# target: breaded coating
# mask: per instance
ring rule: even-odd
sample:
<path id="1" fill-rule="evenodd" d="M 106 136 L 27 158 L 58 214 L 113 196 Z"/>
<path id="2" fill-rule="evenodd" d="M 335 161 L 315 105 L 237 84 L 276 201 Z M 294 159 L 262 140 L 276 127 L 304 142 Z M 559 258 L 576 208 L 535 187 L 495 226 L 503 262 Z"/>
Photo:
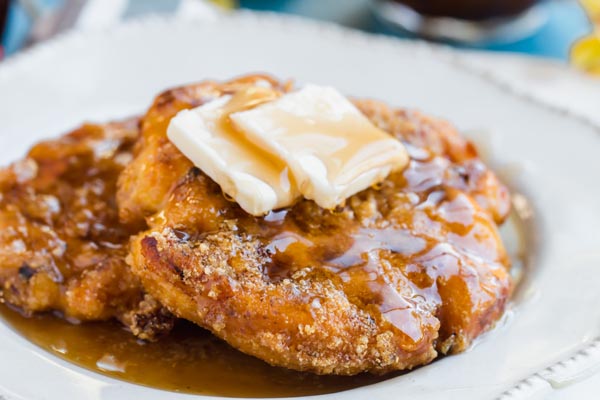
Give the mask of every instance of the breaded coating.
<path id="1" fill-rule="evenodd" d="M 0 171 L 0 299 L 18 308 L 25 313 L 52 311 L 59 312 L 67 318 L 83 321 L 117 318 L 124 322 L 139 338 L 152 339 L 170 330 L 175 318 L 143 291 L 138 278 L 131 271 L 125 261 L 128 251 L 128 241 L 131 234 L 139 231 L 139 227 L 119 223 L 115 198 L 117 177 L 132 157 L 131 151 L 138 134 L 137 119 L 123 122 L 101 125 L 86 125 L 61 138 L 40 143 L 33 147 L 25 158 Z"/>
<path id="2" fill-rule="evenodd" d="M 121 220 L 126 223 L 142 223 L 146 216 L 156 213 L 164 207 L 170 193 L 178 181 L 192 166 L 191 162 L 167 139 L 166 132 L 170 119 L 183 109 L 197 107 L 210 100 L 231 93 L 246 85 L 256 83 L 272 85 L 279 85 L 276 81 L 265 75 L 252 75 L 223 84 L 213 81 L 208 81 L 166 91 L 157 97 L 141 122 L 141 135 L 134 151 L 135 157 L 132 163 L 124 170 L 119 179 L 119 189 L 117 195 Z M 281 85 L 279 89 L 284 90 L 286 85 Z"/>
<path id="3" fill-rule="evenodd" d="M 321 209 L 312 201 L 300 200 L 295 206 L 260 217 L 250 216 L 223 196 L 219 187 L 178 152 L 165 135 L 169 119 L 182 109 L 193 107 L 256 81 L 284 92 L 290 88 L 266 77 L 248 77 L 222 84 L 207 82 L 161 93 L 142 122 L 143 135 L 134 160 L 120 177 L 118 201 L 123 222 L 147 220 L 151 229 L 133 237 L 129 262 L 147 291 L 174 314 L 205 327 L 240 350 L 278 366 L 324 374 L 355 374 L 365 371 L 380 373 L 411 368 L 432 361 L 439 353 L 459 353 L 501 316 L 512 288 L 508 259 L 496 226 L 506 218 L 510 207 L 508 191 L 478 158 L 475 148 L 448 124 L 415 112 L 393 109 L 376 101 L 355 101 L 360 110 L 377 125 L 405 143 L 412 159 L 407 169 L 389 176 L 382 184 L 360 192 L 333 211 Z"/>

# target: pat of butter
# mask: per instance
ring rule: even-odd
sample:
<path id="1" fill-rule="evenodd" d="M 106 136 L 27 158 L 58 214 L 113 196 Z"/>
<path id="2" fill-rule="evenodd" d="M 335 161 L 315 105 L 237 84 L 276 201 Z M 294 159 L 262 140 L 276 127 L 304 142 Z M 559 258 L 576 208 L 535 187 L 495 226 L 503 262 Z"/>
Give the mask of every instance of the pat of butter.
<path id="1" fill-rule="evenodd" d="M 167 132 L 168 137 L 177 148 L 199 168 L 219 185 L 224 193 L 232 198 L 248 213 L 254 215 L 263 215 L 274 209 L 292 205 L 299 195 L 296 187 L 290 179 L 290 175 L 287 165 L 280 159 L 271 155 L 253 144 L 231 126 L 229 114 L 234 111 L 239 111 L 263 102 L 272 100 L 278 96 L 273 90 L 257 87 L 252 87 L 233 96 L 225 96 L 197 108 L 179 112 L 170 122 Z"/>
<path id="2" fill-rule="evenodd" d="M 252 141 L 287 163 L 303 196 L 314 201 L 323 208 L 331 209 L 344 202 L 346 198 L 385 179 L 390 172 L 404 168 L 408 163 L 409 157 L 402 143 L 374 125 L 347 99 L 333 88 L 308 85 L 299 91 L 287 94 L 277 99 L 260 105 L 250 110 L 233 113 L 230 117 L 235 126 Z"/>

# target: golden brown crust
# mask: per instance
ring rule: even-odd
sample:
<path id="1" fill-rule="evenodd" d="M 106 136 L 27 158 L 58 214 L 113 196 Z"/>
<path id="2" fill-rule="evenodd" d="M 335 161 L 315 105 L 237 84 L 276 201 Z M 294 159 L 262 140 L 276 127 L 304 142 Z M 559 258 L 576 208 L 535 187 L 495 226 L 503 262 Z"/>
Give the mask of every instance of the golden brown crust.
<path id="1" fill-rule="evenodd" d="M 379 126 L 405 142 L 412 158 L 407 170 L 391 175 L 380 187 L 368 189 L 347 200 L 346 205 L 332 212 L 323 210 L 310 201 L 302 201 L 291 208 L 258 219 L 247 214 L 223 197 L 217 185 L 195 168 L 165 140 L 167 120 L 177 112 L 233 90 L 258 77 L 220 84 L 211 82 L 178 89 L 162 94 L 143 120 L 144 136 L 136 158 L 121 177 L 119 200 L 125 221 L 146 219 L 152 229 L 133 238 L 130 262 L 135 273 L 141 278 L 146 289 L 175 314 L 204 326 L 242 351 L 276 365 L 324 374 L 353 374 L 363 371 L 378 373 L 409 368 L 431 361 L 438 353 L 462 352 L 471 341 L 500 317 L 511 290 L 509 263 L 495 225 L 505 218 L 509 209 L 508 191 L 478 158 L 474 147 L 447 124 L 411 111 L 395 110 L 375 101 L 355 101 L 363 113 Z M 132 177 L 147 174 L 164 185 L 149 197 L 144 183 L 135 183 Z M 273 87 L 282 91 L 289 89 L 269 79 Z"/>
<path id="2" fill-rule="evenodd" d="M 224 198 L 218 186 L 190 163 L 166 138 L 167 123 L 179 110 L 196 106 L 249 84 L 261 82 L 285 93 L 291 87 L 264 76 L 251 76 L 224 83 L 206 82 L 161 93 L 138 126 L 136 121 L 102 125 L 88 125 L 62 138 L 35 146 L 26 159 L 0 172 L 0 298 L 28 312 L 55 310 L 78 320 L 119 319 L 138 337 L 151 339 L 172 329 L 175 314 L 204 326 L 239 349 L 275 365 L 323 374 L 381 373 L 410 368 L 429 362 L 438 355 L 462 351 L 501 316 L 511 290 L 508 260 L 496 227 L 509 213 L 508 191 L 477 157 L 476 149 L 447 123 L 410 111 L 393 109 L 377 101 L 355 100 L 359 109 L 377 125 L 405 143 L 412 158 L 407 170 L 392 174 L 382 185 L 360 192 L 334 211 L 323 210 L 310 201 L 300 201 L 293 207 L 257 219 Z M 124 260 L 128 253 L 132 271 Z"/>
<path id="3" fill-rule="evenodd" d="M 130 235 L 138 230 L 135 226 L 120 225 L 115 201 L 116 181 L 125 164 L 132 159 L 131 149 L 138 135 L 137 119 L 123 122 L 101 125 L 87 125 L 61 138 L 40 143 L 33 147 L 25 159 L 16 163 L 0 172 L 0 296 L 2 300 L 20 308 L 25 313 L 48 311 L 58 311 L 68 318 L 80 320 L 102 320 L 115 317 L 131 323 L 131 327 L 137 329 L 138 336 L 150 339 L 167 330 L 168 326 L 155 324 L 155 328 L 138 329 L 134 325 L 135 315 L 144 314 L 150 317 L 149 309 L 140 309 L 144 294 L 139 282 L 125 262 Z M 153 313 L 166 313 L 164 309 Z"/>
<path id="4" fill-rule="evenodd" d="M 181 87 L 166 91 L 157 96 L 149 110 L 142 120 L 141 127 L 141 136 L 135 150 L 135 157 L 133 161 L 123 172 L 119 180 L 119 189 L 117 195 L 121 220 L 126 223 L 143 223 L 144 218 L 162 209 L 174 185 L 192 166 L 191 162 L 166 138 L 166 129 L 172 117 L 181 110 L 196 107 L 210 100 L 235 91 L 241 86 L 261 81 L 268 82 L 274 85 L 278 85 L 276 81 L 266 75 L 252 75 L 223 84 L 213 81 L 207 81 L 197 84 Z M 146 168 L 151 164 L 153 168 Z M 285 89 L 285 84 L 280 87 Z"/>
<path id="5" fill-rule="evenodd" d="M 474 145 L 459 134 L 452 125 L 445 121 L 439 119 L 428 117 L 416 111 L 403 109 L 394 109 L 381 102 L 372 100 L 356 100 L 355 104 L 376 125 L 404 141 L 408 145 L 418 148 L 425 148 L 434 154 L 445 157 L 456 164 L 455 168 L 468 170 L 468 175 L 463 171 L 456 171 L 463 177 L 469 177 L 461 182 L 457 180 L 452 184 L 469 193 L 482 207 L 488 211 L 497 223 L 502 223 L 510 211 L 510 195 L 507 188 L 499 181 L 495 174 L 484 165 L 478 157 L 477 151 Z"/>
<path id="6" fill-rule="evenodd" d="M 200 242 L 181 241 L 172 230 L 151 234 L 135 244 L 134 254 L 146 267 L 141 275 L 150 292 L 161 294 L 161 300 L 169 309 L 176 310 L 181 317 L 199 322 L 240 350 L 259 357 L 272 364 L 299 370 L 308 370 L 323 374 L 354 374 L 367 370 L 381 373 L 393 370 L 410 368 L 430 361 L 437 355 L 431 344 L 437 336 L 438 323 L 431 313 L 415 309 L 424 329 L 422 339 L 416 342 L 394 331 L 387 322 L 378 318 L 367 310 L 361 309 L 349 299 L 343 288 L 325 272 L 308 267 L 297 271 L 289 277 L 274 282 L 264 276 L 262 270 L 270 261 L 259 243 L 226 231 L 207 236 Z"/>

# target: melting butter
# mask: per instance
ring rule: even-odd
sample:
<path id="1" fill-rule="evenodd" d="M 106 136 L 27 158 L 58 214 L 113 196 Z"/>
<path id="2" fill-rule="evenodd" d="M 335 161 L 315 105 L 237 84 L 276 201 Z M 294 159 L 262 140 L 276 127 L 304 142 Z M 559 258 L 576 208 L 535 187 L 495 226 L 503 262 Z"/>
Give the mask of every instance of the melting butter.
<path id="1" fill-rule="evenodd" d="M 225 96 L 194 109 L 181 111 L 171 120 L 167 133 L 170 140 L 199 168 L 221 186 L 224 193 L 232 198 L 249 214 L 260 216 L 274 209 L 291 206 L 300 195 L 313 200 L 322 207 L 331 209 L 344 202 L 346 198 L 383 180 L 391 171 L 403 168 L 408 164 L 408 154 L 400 142 L 375 126 L 350 102 L 333 88 L 309 85 L 299 91 L 283 95 L 269 88 L 250 86 L 232 96 Z"/>
<path id="2" fill-rule="evenodd" d="M 279 158 L 273 156 L 251 142 L 232 125 L 229 117 L 231 113 L 241 111 L 275 99 L 280 95 L 271 89 L 255 86 L 251 86 L 231 96 L 225 96 L 194 109 L 181 111 L 171 120 L 167 132 L 168 137 L 182 153 L 207 175 L 221 186 L 224 193 L 232 198 L 247 212 L 253 215 L 263 215 L 272 210 L 291 205 L 299 195 L 295 185 L 292 181 L 287 164 Z"/>
<path id="3" fill-rule="evenodd" d="M 246 111 L 232 113 L 231 119 L 236 127 L 250 139 L 288 164 L 301 193 L 305 198 L 314 200 L 321 207 L 331 209 L 344 202 L 346 198 L 383 180 L 394 170 L 402 169 L 408 164 L 409 158 L 404 146 L 389 134 L 373 125 L 351 102 L 333 88 L 308 85 L 302 89 Z"/>

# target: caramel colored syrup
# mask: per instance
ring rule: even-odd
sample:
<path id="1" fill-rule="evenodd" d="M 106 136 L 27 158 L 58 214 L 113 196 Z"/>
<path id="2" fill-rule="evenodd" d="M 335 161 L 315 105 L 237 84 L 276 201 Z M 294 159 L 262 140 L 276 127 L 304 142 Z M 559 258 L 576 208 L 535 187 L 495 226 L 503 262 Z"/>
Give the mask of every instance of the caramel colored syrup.
<path id="1" fill-rule="evenodd" d="M 352 377 L 320 376 L 270 366 L 258 359 L 241 353 L 206 331 L 190 323 L 180 321 L 173 332 L 168 336 L 155 343 L 141 342 L 115 322 L 86 323 L 74 325 L 52 315 L 39 315 L 29 318 L 23 317 L 17 312 L 0 303 L 0 315 L 14 330 L 45 351 L 86 369 L 114 378 L 158 389 L 195 394 L 234 397 L 290 397 L 323 394 L 337 392 L 374 383 L 391 377 L 381 377 L 365 374 Z"/>
<path id="2" fill-rule="evenodd" d="M 394 374 L 383 376 L 364 374 L 352 377 L 336 376 L 321 376 L 273 367 L 256 358 L 241 353 L 205 330 L 181 320 L 172 333 L 157 342 L 152 343 L 140 341 L 115 322 L 108 322 L 73 324 L 51 314 L 39 315 L 27 318 L 5 305 L 0 304 L 0 317 L 18 333 L 45 351 L 88 370 L 132 383 L 169 391 L 197 394 L 233 397 L 291 397 L 332 393 L 372 384 L 398 375 Z M 406 233 L 400 230 L 384 233 L 365 230 L 360 232 L 354 245 L 342 256 L 331 261 L 333 265 L 343 266 L 356 263 L 355 258 L 373 246 L 408 253 L 419 252 L 426 243 L 413 240 L 408 247 L 398 248 L 392 244 L 400 238 L 406 239 Z M 527 264 L 529 259 L 527 248 L 529 238 L 524 233 L 523 221 L 517 210 L 511 214 L 506 224 L 511 232 L 507 250 L 513 255 L 513 272 L 520 276 L 523 264 Z M 290 234 L 279 236 L 272 244 L 274 250 L 284 252 L 288 246 L 298 245 L 299 238 Z M 390 303 L 381 305 L 388 318 L 406 322 L 406 315 L 393 315 L 404 308 Z M 285 211 L 270 214 L 266 221 L 273 224 L 285 219 Z"/>
<path id="3" fill-rule="evenodd" d="M 232 158 L 252 160 L 254 162 L 248 163 L 246 172 L 259 177 L 266 174 L 270 175 L 264 179 L 268 182 L 278 182 L 281 172 L 286 169 L 285 164 L 278 159 L 245 138 L 241 132 L 237 131 L 231 122 L 230 116 L 232 113 L 244 111 L 255 107 L 261 104 L 274 100 L 279 96 L 278 92 L 271 89 L 254 86 L 248 86 L 247 88 L 236 93 L 221 110 L 221 116 L 214 122 L 217 128 L 228 139 L 226 140 L 234 145 L 227 148 L 227 152 L 230 153 Z"/>
<path id="4" fill-rule="evenodd" d="M 250 141 L 242 133 L 238 131 L 232 123 L 230 117 L 232 113 L 244 111 L 255 107 L 261 104 L 274 100 L 281 95 L 273 89 L 256 86 L 250 86 L 236 93 L 223 107 L 220 111 L 220 116 L 214 122 L 214 129 L 220 132 L 224 139 L 217 150 L 228 159 L 243 160 L 247 161 L 244 165 L 244 172 L 254 176 L 269 184 L 274 190 L 284 192 L 279 194 L 283 198 L 290 196 L 295 197 L 292 178 L 286 164 L 281 160 Z M 235 198 L 236 193 L 227 193 L 230 197 Z M 292 195 L 285 195 L 291 191 Z"/>
<path id="5" fill-rule="evenodd" d="M 247 215 L 246 231 L 264 240 L 272 261 L 265 271 L 274 281 L 308 265 L 320 264 L 341 279 L 350 295 L 363 298 L 369 307 L 377 307 L 383 316 L 415 343 L 421 340 L 421 323 L 406 302 L 407 297 L 414 304 L 428 298 L 437 306 L 436 292 L 432 287 L 432 280 L 444 274 L 451 278 L 456 277 L 457 257 L 447 247 L 446 241 L 467 249 L 477 257 L 494 263 L 500 271 L 504 268 L 494 236 L 484 235 L 494 230 L 476 230 L 492 223 L 487 217 L 477 222 L 478 216 L 460 196 L 449 196 L 445 204 L 437 206 L 446 195 L 435 189 L 442 181 L 448 162 L 434 158 L 426 162 L 413 161 L 411 166 L 399 179 L 399 183 L 373 189 L 398 194 L 398 186 L 403 188 L 404 204 L 411 205 L 412 209 L 394 217 L 394 222 L 373 228 L 359 224 L 353 219 L 340 216 L 309 219 L 311 209 L 294 215 L 286 210 L 272 212 L 258 222 Z M 171 334 L 155 343 L 141 342 L 114 322 L 72 324 L 51 315 L 42 315 L 26 318 L 0 304 L 0 315 L 17 332 L 45 351 L 92 371 L 129 382 L 159 389 L 188 393 L 237 397 L 286 397 L 331 393 L 366 385 L 389 378 L 365 374 L 352 377 L 320 376 L 272 367 L 257 359 L 243 354 L 195 325 L 181 321 Z M 401 258 L 408 281 L 404 284 L 413 292 L 398 294 L 395 289 L 401 285 L 383 280 L 376 269 L 379 265 L 374 249 L 381 249 L 384 256 Z M 418 224 L 432 228 L 438 227 L 446 240 L 437 241 L 411 233 L 406 227 Z M 461 305 L 465 313 L 474 312 L 471 304 Z M 318 227 L 302 226 L 313 220 L 319 221 Z M 222 212 L 216 207 L 211 207 L 216 214 Z M 228 207 L 225 212 L 236 212 L 234 208 Z M 420 220 L 414 221 L 417 210 Z M 523 237 L 516 241 L 521 245 Z"/>
<path id="6" fill-rule="evenodd" d="M 271 114 L 275 126 L 281 127 L 277 136 L 274 140 L 280 142 L 283 147 L 293 147 L 319 156 L 327 172 L 327 179 L 339 185 L 348 185 L 363 174 L 391 164 L 398 169 L 404 168 L 408 162 L 408 156 L 393 145 L 395 140 L 390 134 L 379 129 L 361 114 L 343 113 L 338 115 L 339 119 L 330 119 L 324 118 L 315 120 L 298 116 L 288 112 L 277 110 Z"/>

